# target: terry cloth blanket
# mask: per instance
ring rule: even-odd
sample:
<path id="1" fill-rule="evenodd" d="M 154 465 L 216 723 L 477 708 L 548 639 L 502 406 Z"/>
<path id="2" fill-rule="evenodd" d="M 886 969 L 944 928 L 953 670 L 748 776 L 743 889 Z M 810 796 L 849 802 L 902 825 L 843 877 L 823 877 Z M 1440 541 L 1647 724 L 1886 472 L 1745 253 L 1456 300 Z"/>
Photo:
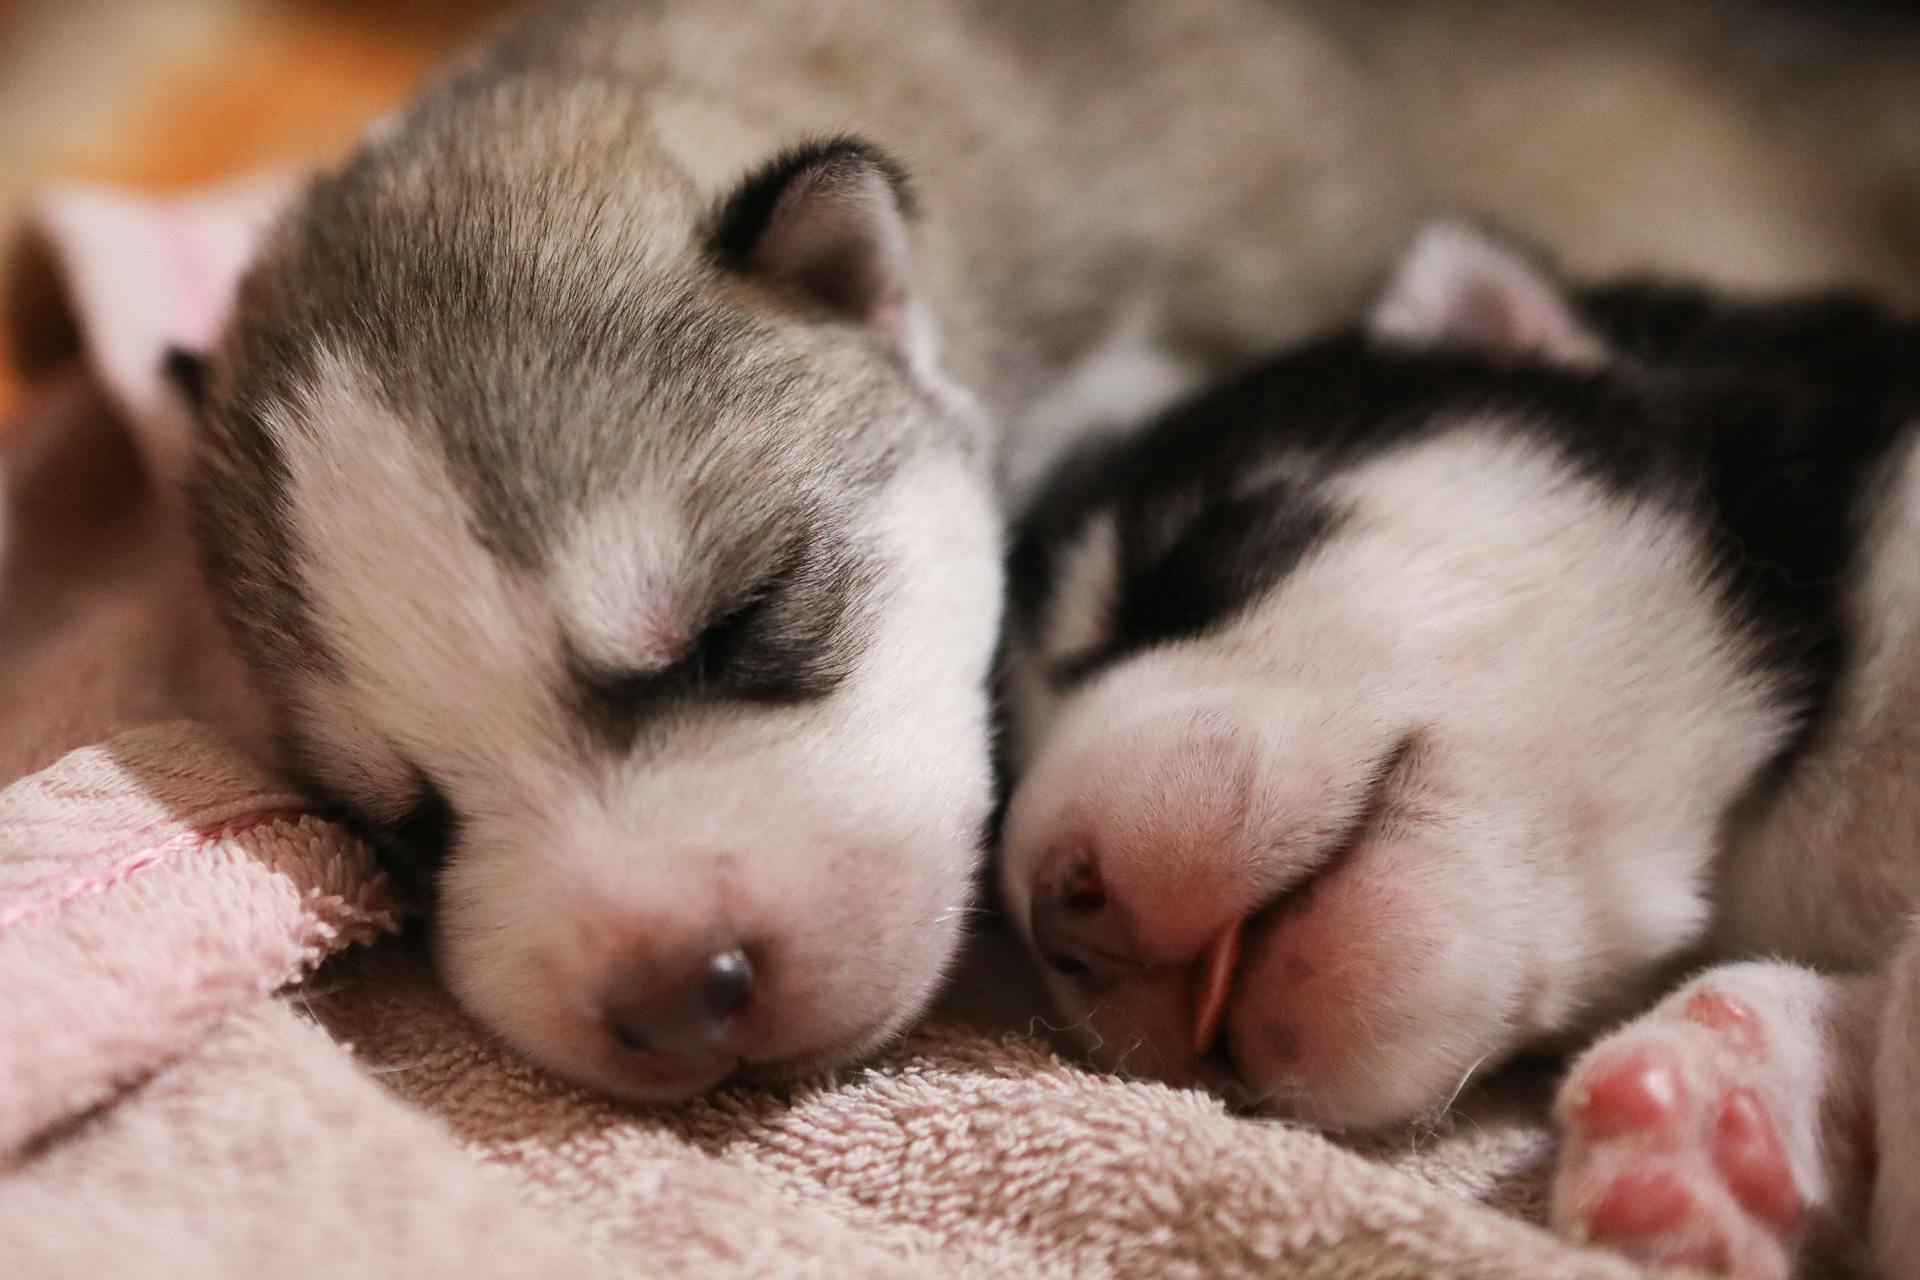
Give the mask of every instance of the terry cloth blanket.
<path id="1" fill-rule="evenodd" d="M 1034 1038 L 1010 944 L 989 932 L 945 1008 L 878 1062 L 778 1092 L 732 1090 L 676 1108 L 632 1109 L 553 1081 L 506 1051 L 453 1005 L 396 918 L 369 853 L 265 768 L 261 723 L 196 586 L 177 496 L 183 420 L 153 372 L 162 347 L 214 333 L 235 270 L 279 187 L 268 183 L 169 202 L 66 190 L 40 204 L 9 279 L 35 389 L 0 437 L 0 1135 L 0 1274 L 14 1280 L 140 1276 L 494 1276 L 1491 1277 L 1627 1277 L 1627 1264 L 1562 1244 L 1534 1226 L 1551 1152 L 1536 1081 L 1474 1095 L 1445 1128 L 1360 1151 L 1278 1123 L 1233 1117 L 1209 1096 L 1092 1074 Z"/>

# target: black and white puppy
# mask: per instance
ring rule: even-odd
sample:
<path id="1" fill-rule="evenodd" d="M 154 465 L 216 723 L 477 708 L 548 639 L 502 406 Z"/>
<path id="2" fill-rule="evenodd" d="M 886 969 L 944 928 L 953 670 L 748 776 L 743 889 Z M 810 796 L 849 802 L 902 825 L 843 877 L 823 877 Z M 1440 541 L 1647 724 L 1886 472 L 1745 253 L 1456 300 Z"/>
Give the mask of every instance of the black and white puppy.
<path id="1" fill-rule="evenodd" d="M 1432 1114 L 1473 1075 L 1528 1047 L 1568 1048 L 1651 1003 L 1691 963 L 1770 957 L 1710 969 L 1590 1052 L 1565 1085 L 1555 1215 L 1562 1229 L 1646 1257 L 1748 1276 L 1785 1275 L 1809 1231 L 1872 1211 L 1876 1254 L 1888 1274 L 1920 1275 L 1920 947 L 1903 939 L 1920 890 L 1920 327 L 1849 296 L 1757 302 L 1638 283 L 1567 293 L 1523 255 L 1458 225 L 1420 237 L 1362 330 L 1296 349 L 1172 411 L 1135 438 L 1062 467 L 1028 518 L 1014 552 L 1006 681 L 1015 779 L 1004 837 L 1004 889 L 1065 1006 L 1109 1064 L 1222 1087 L 1250 1104 L 1332 1127 L 1376 1127 Z"/>

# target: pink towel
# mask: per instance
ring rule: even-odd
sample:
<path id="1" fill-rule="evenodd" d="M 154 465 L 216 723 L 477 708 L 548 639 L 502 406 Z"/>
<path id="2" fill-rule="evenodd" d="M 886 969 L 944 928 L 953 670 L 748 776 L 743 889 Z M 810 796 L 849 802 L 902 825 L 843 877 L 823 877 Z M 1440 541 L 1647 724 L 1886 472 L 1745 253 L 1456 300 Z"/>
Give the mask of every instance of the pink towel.
<path id="1" fill-rule="evenodd" d="M 28 1140 L 184 1053 L 234 1010 L 266 997 L 336 948 L 392 925 L 392 912 L 366 850 L 307 814 L 302 798 L 233 753 L 201 725 L 179 722 L 122 734 L 65 756 L 57 764 L 0 792 L 0 1073 L 0 1166 Z"/>
<path id="2" fill-rule="evenodd" d="M 1531 1095 L 1477 1098 L 1457 1128 L 1362 1154 L 1285 1125 L 1234 1118 L 1208 1096 L 1091 1074 L 1026 1036 L 948 1013 L 877 1063 L 784 1092 L 733 1090 L 677 1108 L 633 1110 L 557 1083 L 514 1057 L 456 1009 L 410 942 L 358 946 L 394 924 L 382 880 L 361 844 L 317 816 L 267 768 L 262 718 L 196 584 L 177 496 L 184 422 L 154 370 L 164 345 L 206 339 L 277 187 L 252 185 L 171 202 L 72 190 L 43 202 L 14 276 L 27 358 L 43 375 L 19 422 L 0 428 L 0 1151 L 0 1276 L 502 1276 L 1462 1277 L 1629 1276 L 1626 1264 L 1565 1246 L 1522 1219 L 1536 1216 L 1550 1145 Z"/>
<path id="3" fill-rule="evenodd" d="M 0 755 L 0 784 L 123 729 L 185 716 L 217 723 L 231 740 L 258 755 L 267 753 L 265 724 L 200 588 L 179 494 L 187 448 L 186 410 L 159 372 L 169 346 L 204 347 L 213 339 L 254 240 L 291 185 L 281 180 L 255 180 L 192 196 L 156 200 L 79 187 L 52 190 L 40 200 L 8 260 L 9 312 L 19 347 L 14 358 L 37 378 L 15 420 L 0 425 Z"/>

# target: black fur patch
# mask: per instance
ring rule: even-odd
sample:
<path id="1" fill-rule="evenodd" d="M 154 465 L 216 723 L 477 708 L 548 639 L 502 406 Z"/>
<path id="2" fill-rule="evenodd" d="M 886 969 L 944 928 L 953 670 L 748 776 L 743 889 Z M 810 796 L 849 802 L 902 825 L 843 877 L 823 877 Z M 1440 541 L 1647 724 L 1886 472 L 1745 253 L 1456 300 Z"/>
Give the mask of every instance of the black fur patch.
<path id="1" fill-rule="evenodd" d="M 1302 488 L 1277 480 L 1261 490 L 1210 503 L 1165 546 L 1122 529 L 1123 573 L 1116 609 L 1116 631 L 1138 647 L 1203 632 L 1239 610 L 1300 563 L 1336 524 L 1335 513 Z"/>
<path id="2" fill-rule="evenodd" d="M 1159 585 L 1173 619 L 1130 599 L 1124 584 L 1105 653 L 1111 657 L 1219 622 L 1277 581 L 1337 523 L 1310 479 L 1231 499 L 1234 481 L 1283 460 L 1313 478 L 1330 476 L 1384 450 L 1466 421 L 1497 422 L 1559 452 L 1600 484 L 1688 517 L 1713 553 L 1728 610 L 1757 643 L 1762 670 L 1810 726 L 1832 692 L 1846 651 L 1841 593 L 1859 542 L 1866 487 L 1920 412 L 1920 381 L 1914 374 L 1920 329 L 1859 298 L 1830 295 L 1774 303 L 1730 300 L 1694 289 L 1637 284 L 1598 289 L 1580 296 L 1582 315 L 1624 358 L 1594 373 L 1465 352 L 1403 350 L 1349 332 L 1296 349 L 1177 407 L 1130 441 L 1070 462 L 1057 474 L 1018 534 L 1010 561 L 1014 626 L 1032 628 L 1053 585 L 1056 556 L 1092 518 L 1110 510 L 1123 529 L 1122 583 L 1143 583 L 1135 543 L 1172 546 L 1189 536 L 1205 553 L 1168 559 Z M 1223 566 L 1215 583 L 1200 565 L 1209 560 Z M 1266 517 L 1240 506 L 1273 507 Z"/>
<path id="3" fill-rule="evenodd" d="M 844 135 L 790 147 L 748 175 L 719 209 L 711 239 L 714 255 L 723 265 L 737 269 L 749 265 L 781 199 L 796 180 L 804 176 L 829 179 L 876 171 L 889 183 L 903 216 L 914 216 L 916 205 L 910 182 L 903 168 L 880 148 L 861 138 Z"/>
<path id="4" fill-rule="evenodd" d="M 1104 641 L 1085 653 L 1069 655 L 1051 675 L 1062 685 L 1078 681 L 1132 652 L 1177 639 L 1199 635 L 1224 624 L 1292 570 L 1319 545 L 1338 523 L 1338 514 L 1305 487 L 1277 477 L 1252 490 L 1236 491 L 1232 471 L 1206 470 L 1150 492 L 1133 491 L 1113 502 L 1119 544 L 1114 589 Z M 1014 555 L 1024 562 L 1012 577 L 1030 608 L 1038 539 L 1021 538 Z"/>

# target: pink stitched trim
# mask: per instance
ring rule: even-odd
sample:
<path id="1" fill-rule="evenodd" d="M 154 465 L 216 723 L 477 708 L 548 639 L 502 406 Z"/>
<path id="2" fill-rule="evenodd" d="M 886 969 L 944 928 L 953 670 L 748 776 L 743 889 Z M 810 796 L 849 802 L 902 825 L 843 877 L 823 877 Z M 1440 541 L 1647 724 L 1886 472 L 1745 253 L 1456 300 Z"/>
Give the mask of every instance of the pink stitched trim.
<path id="1" fill-rule="evenodd" d="M 38 898 L 18 903 L 0 913 L 0 929 L 8 928 L 24 920 L 55 911 L 85 897 L 102 892 L 125 880 L 138 871 L 176 855 L 180 850 L 223 838 L 231 838 L 263 825 L 297 820 L 308 815 L 299 809 L 282 808 L 265 810 L 207 828 L 181 833 L 156 846 L 152 846 L 127 855 L 107 867 L 69 881 L 53 892 Z"/>
<path id="2" fill-rule="evenodd" d="M 190 822 L 194 829 L 203 832 L 218 832 L 233 823 L 246 821 L 252 813 L 304 808 L 303 804 L 283 790 L 255 789 L 220 803 L 195 806 L 196 821 L 184 817 L 162 816 L 124 832 L 111 843 L 115 849 L 102 852 L 116 860 L 135 855 L 120 850 L 138 850 L 146 846 L 140 843 L 155 838 L 155 828 L 167 829 Z M 63 867 L 5 889 L 5 899 L 14 901 L 43 894 L 69 882 L 76 872 Z M 6 810 L 0 806 L 0 828 L 5 826 Z"/>

